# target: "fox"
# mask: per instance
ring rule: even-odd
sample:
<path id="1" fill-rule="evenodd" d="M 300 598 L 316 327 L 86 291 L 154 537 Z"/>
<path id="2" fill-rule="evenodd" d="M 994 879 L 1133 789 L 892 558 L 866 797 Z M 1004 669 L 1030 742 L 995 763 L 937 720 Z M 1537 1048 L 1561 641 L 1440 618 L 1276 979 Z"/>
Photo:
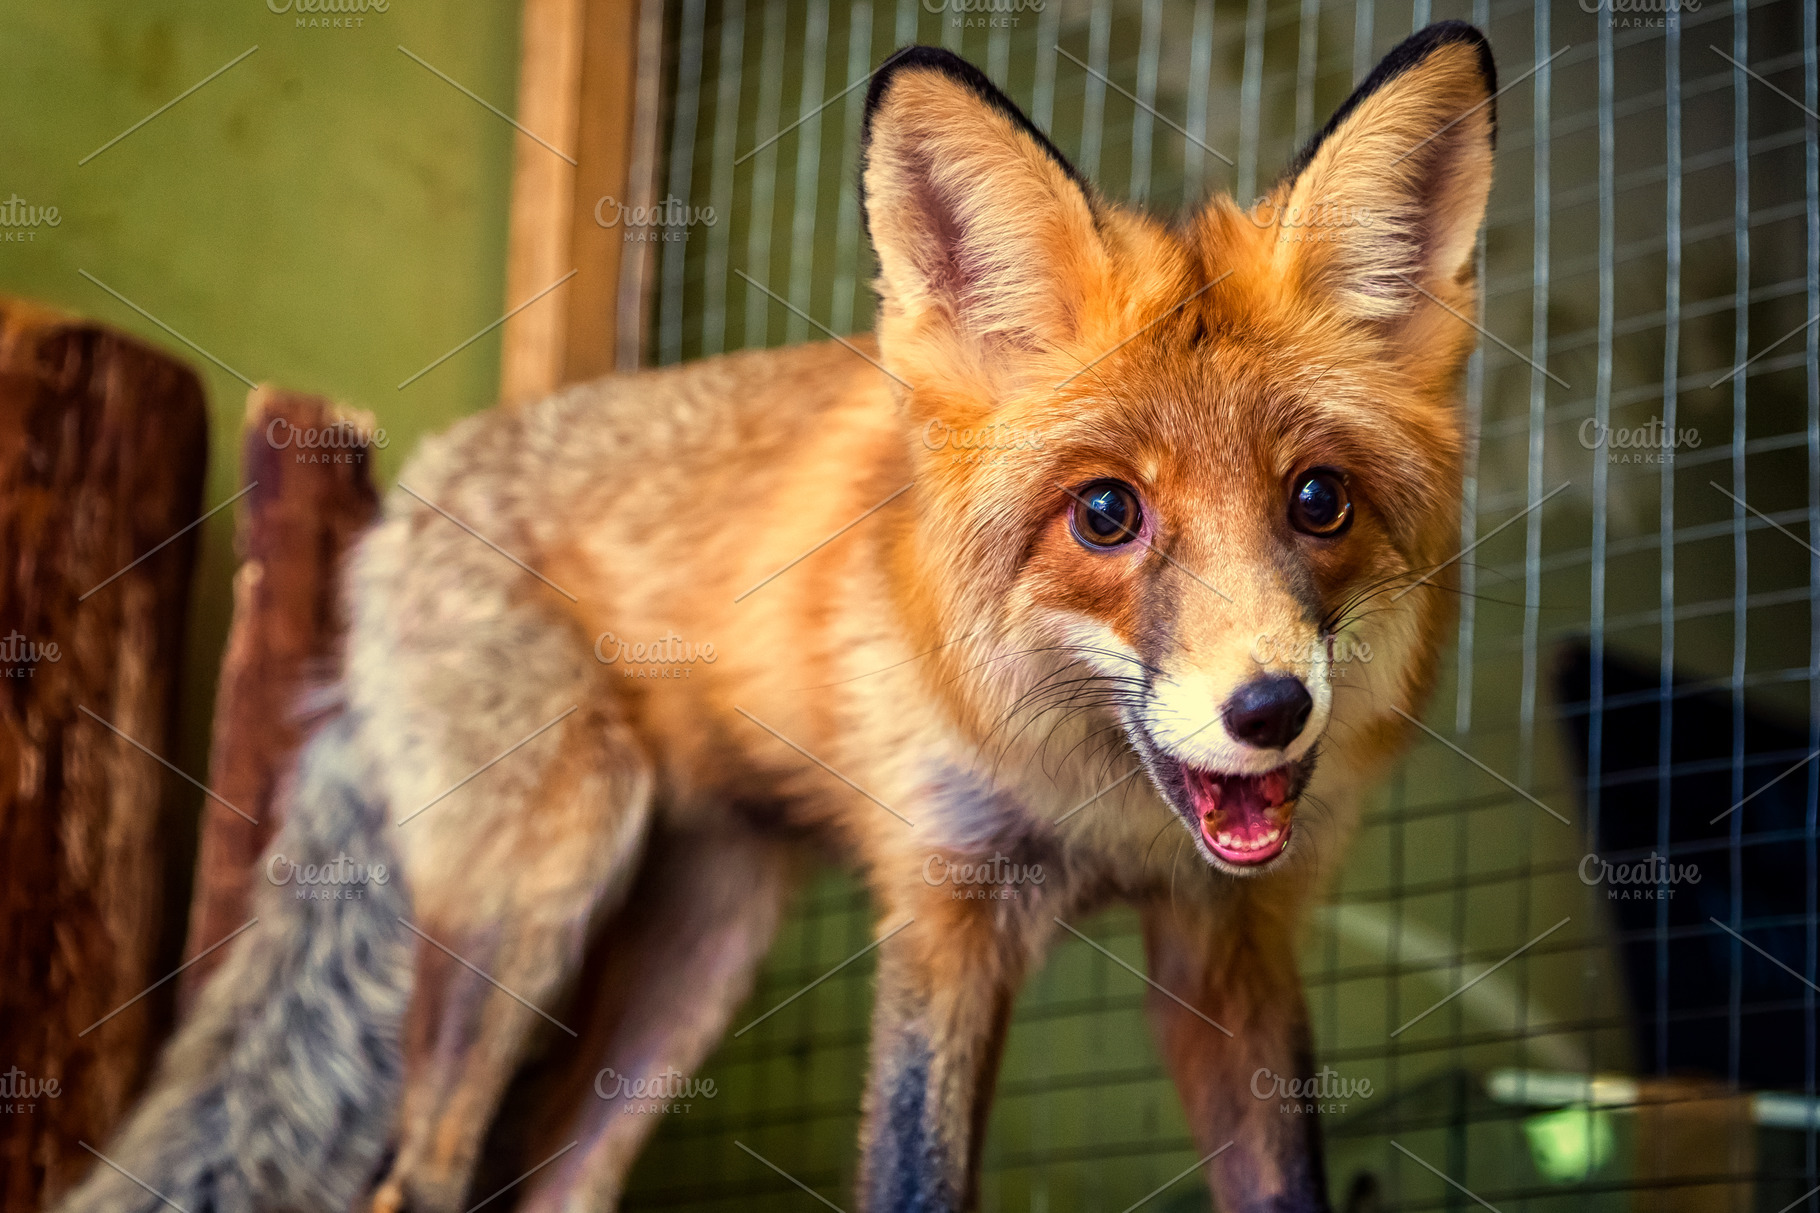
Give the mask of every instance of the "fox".
<path id="1" fill-rule="evenodd" d="M 1141 919 L 1148 1017 L 1219 1207 L 1229 1213 L 1305 1213 L 1330 1209 L 1316 1123 L 1251 1093 L 1258 1072 L 1307 1081 L 1315 1059 L 1295 953 L 1299 923 L 1338 869 L 1372 787 L 1412 739 L 1451 627 L 1467 429 L 1460 397 L 1478 298 L 1475 255 L 1491 186 L 1498 86 L 1490 43 L 1474 26 L 1444 21 L 1398 44 L 1252 204 L 1221 194 L 1169 221 L 1105 198 L 983 72 L 946 50 L 909 46 L 886 59 L 867 86 L 858 189 L 877 270 L 874 332 L 612 376 L 462 421 L 415 453 L 345 567 L 346 636 L 327 716 L 297 757 L 273 854 L 295 868 L 390 870 L 358 898 L 300 898 L 260 881 L 255 916 L 168 1045 L 144 1097 L 62 1212 L 463 1211 L 507 1092 L 545 1033 L 557 1067 L 647 1091 L 698 1071 L 744 1004 L 792 893 L 829 859 L 858 874 L 873 899 L 876 981 L 854 1200 L 869 1213 L 974 1209 L 994 1083 L 1020 984 L 1090 914 L 1122 902 Z M 500 1197 L 535 1213 L 613 1209 L 655 1120 L 581 1083 Z M 591 1000 L 580 1030 L 560 1020 L 582 984 Z"/>

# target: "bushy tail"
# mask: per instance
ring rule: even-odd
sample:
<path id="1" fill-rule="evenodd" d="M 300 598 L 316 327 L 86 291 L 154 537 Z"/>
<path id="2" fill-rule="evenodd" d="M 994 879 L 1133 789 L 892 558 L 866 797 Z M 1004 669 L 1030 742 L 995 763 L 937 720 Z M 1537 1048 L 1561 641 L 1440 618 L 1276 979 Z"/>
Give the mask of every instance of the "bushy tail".
<path id="1" fill-rule="evenodd" d="M 321 729 L 305 747 L 290 798 L 287 822 L 270 854 L 286 857 L 263 868 L 252 901 L 258 922 L 238 938 L 162 1058 L 149 1090 L 86 1181 L 62 1203 L 60 1213 L 155 1213 L 169 1202 L 191 1213 L 267 1213 L 348 1209 L 379 1166 L 400 1081 L 399 1025 L 409 993 L 408 894 L 396 868 L 384 811 L 356 747 L 352 714 L 344 714 Z M 275 884 L 292 866 L 337 864 L 385 865 L 387 879 L 322 885 Z"/>

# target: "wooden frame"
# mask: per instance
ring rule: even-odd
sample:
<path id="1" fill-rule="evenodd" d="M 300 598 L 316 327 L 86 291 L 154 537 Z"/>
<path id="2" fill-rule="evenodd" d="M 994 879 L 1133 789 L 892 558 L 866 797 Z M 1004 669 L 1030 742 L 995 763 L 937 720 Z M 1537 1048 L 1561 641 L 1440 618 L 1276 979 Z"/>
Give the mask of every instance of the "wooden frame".
<path id="1" fill-rule="evenodd" d="M 501 398 L 509 406 L 536 399 L 564 384 L 638 366 L 642 354 L 651 247 L 597 221 L 596 207 L 650 205 L 656 185 L 664 21 L 662 0 L 524 0 L 518 122 L 560 152 L 521 135 L 515 149 L 507 275 L 507 310 L 521 308 L 504 325 Z"/>

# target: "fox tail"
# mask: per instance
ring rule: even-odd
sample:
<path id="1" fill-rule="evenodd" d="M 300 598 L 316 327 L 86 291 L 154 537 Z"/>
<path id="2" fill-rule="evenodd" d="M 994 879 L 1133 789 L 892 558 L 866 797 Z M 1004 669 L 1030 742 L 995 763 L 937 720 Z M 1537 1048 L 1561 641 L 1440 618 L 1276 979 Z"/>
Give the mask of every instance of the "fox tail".
<path id="1" fill-rule="evenodd" d="M 386 873 L 328 899 L 308 898 L 302 888 L 259 879 L 252 901 L 255 915 L 167 1048 L 146 1094 L 85 1181 L 62 1202 L 59 1213 L 158 1213 L 168 1204 L 196 1213 L 350 1208 L 378 1169 L 400 1083 L 399 1029 L 410 988 L 410 950 L 401 920 L 409 914 L 408 894 L 396 871 L 383 805 L 366 790 L 374 786 L 360 756 L 352 713 L 345 712 L 316 732 L 300 757 L 287 820 L 267 866 L 346 863 L 386 864 Z"/>

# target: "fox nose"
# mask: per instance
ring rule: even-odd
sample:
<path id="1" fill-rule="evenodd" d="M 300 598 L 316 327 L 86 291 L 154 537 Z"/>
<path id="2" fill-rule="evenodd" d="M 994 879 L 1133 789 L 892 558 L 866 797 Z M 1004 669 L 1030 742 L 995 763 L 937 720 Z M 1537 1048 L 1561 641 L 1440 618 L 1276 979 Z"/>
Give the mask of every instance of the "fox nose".
<path id="1" fill-rule="evenodd" d="M 1312 711 L 1312 697 L 1300 679 L 1291 675 L 1272 675 L 1251 680 L 1237 689 L 1225 703 L 1222 714 L 1226 729 L 1237 740 L 1259 748 L 1279 749 L 1287 746 L 1300 734 Z"/>

